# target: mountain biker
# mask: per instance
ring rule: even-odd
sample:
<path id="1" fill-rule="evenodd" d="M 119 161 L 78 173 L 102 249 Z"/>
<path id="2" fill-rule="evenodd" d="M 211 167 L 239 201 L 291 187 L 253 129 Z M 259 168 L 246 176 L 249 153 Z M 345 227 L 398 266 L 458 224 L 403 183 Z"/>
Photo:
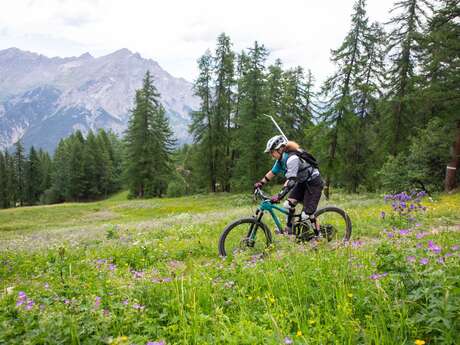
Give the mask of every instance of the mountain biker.
<path id="1" fill-rule="evenodd" d="M 287 224 L 284 231 L 292 235 L 292 221 L 295 211 L 295 207 L 298 202 L 303 202 L 303 210 L 319 233 L 319 223 L 314 216 L 319 202 L 324 184 L 318 169 L 299 157 L 296 153 L 301 148 L 296 142 L 288 141 L 281 134 L 268 139 L 266 146 L 265 153 L 269 152 L 276 161 L 271 170 L 266 173 L 262 179 L 254 184 L 254 188 L 260 188 L 272 179 L 277 174 L 282 173 L 287 179 L 281 191 L 270 199 L 272 203 L 277 203 L 289 193 L 288 200 L 283 204 L 288 210 Z"/>

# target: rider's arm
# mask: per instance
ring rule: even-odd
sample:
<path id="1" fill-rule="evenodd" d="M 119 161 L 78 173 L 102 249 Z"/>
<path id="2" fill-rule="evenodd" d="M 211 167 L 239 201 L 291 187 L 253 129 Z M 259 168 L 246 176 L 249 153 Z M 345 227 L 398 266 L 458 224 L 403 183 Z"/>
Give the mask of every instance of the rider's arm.
<path id="1" fill-rule="evenodd" d="M 275 175 L 270 169 L 264 176 L 261 180 L 261 182 L 265 184 L 269 182 Z"/>
<path id="2" fill-rule="evenodd" d="M 286 172 L 285 176 L 287 179 L 283 186 L 282 190 L 278 193 L 278 196 L 282 199 L 295 186 L 297 182 L 297 175 L 299 168 L 300 161 L 298 157 L 295 155 L 291 155 L 293 156 L 290 156 L 286 163 Z"/>

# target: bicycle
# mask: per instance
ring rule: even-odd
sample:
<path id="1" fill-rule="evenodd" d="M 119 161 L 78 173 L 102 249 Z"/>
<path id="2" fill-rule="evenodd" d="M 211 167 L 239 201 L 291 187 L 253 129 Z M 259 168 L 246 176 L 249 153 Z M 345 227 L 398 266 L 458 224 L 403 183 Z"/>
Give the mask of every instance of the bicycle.
<path id="1" fill-rule="evenodd" d="M 243 252 L 251 255 L 264 253 L 273 243 L 272 233 L 266 223 L 261 221 L 266 211 L 270 214 L 275 224 L 278 233 L 283 234 L 282 225 L 275 212 L 275 210 L 288 216 L 288 210 L 281 206 L 271 203 L 269 196 L 265 195 L 258 187 L 254 192 L 254 199 L 259 198 L 262 200 L 256 210 L 254 216 L 237 220 L 226 226 L 221 235 L 219 241 L 219 252 L 220 256 L 225 257 L 230 253 L 236 255 Z M 315 215 L 320 224 L 320 230 L 318 231 L 308 218 L 302 219 L 302 213 L 293 215 L 293 235 L 298 242 L 307 242 L 316 238 L 324 238 L 329 242 L 334 241 L 348 242 L 351 236 L 352 224 L 347 212 L 335 206 L 327 206 L 316 210 Z M 258 233 L 263 235 L 262 240 L 260 240 L 260 234 L 257 238 Z"/>

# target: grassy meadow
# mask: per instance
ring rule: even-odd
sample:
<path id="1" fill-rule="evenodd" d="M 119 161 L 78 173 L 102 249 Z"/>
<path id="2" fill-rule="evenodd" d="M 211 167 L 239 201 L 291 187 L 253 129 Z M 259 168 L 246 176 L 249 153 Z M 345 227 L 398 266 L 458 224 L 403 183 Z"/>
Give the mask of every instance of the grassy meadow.
<path id="1" fill-rule="evenodd" d="M 321 205 L 336 205 L 348 211 L 353 223 L 352 239 L 347 245 L 335 246 L 323 241 L 316 245 L 295 243 L 290 237 L 275 235 L 275 247 L 264 257 L 238 257 L 232 260 L 220 258 L 216 252 L 219 236 L 226 224 L 240 217 L 250 216 L 256 208 L 250 195 L 238 194 L 205 195 L 143 200 L 127 200 L 124 192 L 104 201 L 18 208 L 0 211 L 0 344 L 307 344 L 460 344 L 460 193 L 424 197 L 409 223 L 405 213 L 411 202 L 395 211 L 382 195 L 355 195 L 335 194 Z"/>

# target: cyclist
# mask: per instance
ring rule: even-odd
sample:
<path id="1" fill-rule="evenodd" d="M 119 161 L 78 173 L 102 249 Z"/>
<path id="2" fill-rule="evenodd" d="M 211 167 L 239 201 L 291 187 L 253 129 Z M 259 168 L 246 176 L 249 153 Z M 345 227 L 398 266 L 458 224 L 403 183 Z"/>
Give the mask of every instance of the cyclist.
<path id="1" fill-rule="evenodd" d="M 319 224 L 314 215 L 320 200 L 322 190 L 324 186 L 319 170 L 298 156 L 299 145 L 295 142 L 286 140 L 282 135 L 278 135 L 269 139 L 266 145 L 265 153 L 270 153 L 272 157 L 276 160 L 271 170 L 266 173 L 262 179 L 254 184 L 254 188 L 260 188 L 267 183 L 276 175 L 280 173 L 284 174 L 286 180 L 281 191 L 270 199 L 272 203 L 278 203 L 289 193 L 288 200 L 283 204 L 288 210 L 287 224 L 284 231 L 292 235 L 292 221 L 295 211 L 295 207 L 298 202 L 303 203 L 303 211 L 308 217 L 319 233 Z"/>

